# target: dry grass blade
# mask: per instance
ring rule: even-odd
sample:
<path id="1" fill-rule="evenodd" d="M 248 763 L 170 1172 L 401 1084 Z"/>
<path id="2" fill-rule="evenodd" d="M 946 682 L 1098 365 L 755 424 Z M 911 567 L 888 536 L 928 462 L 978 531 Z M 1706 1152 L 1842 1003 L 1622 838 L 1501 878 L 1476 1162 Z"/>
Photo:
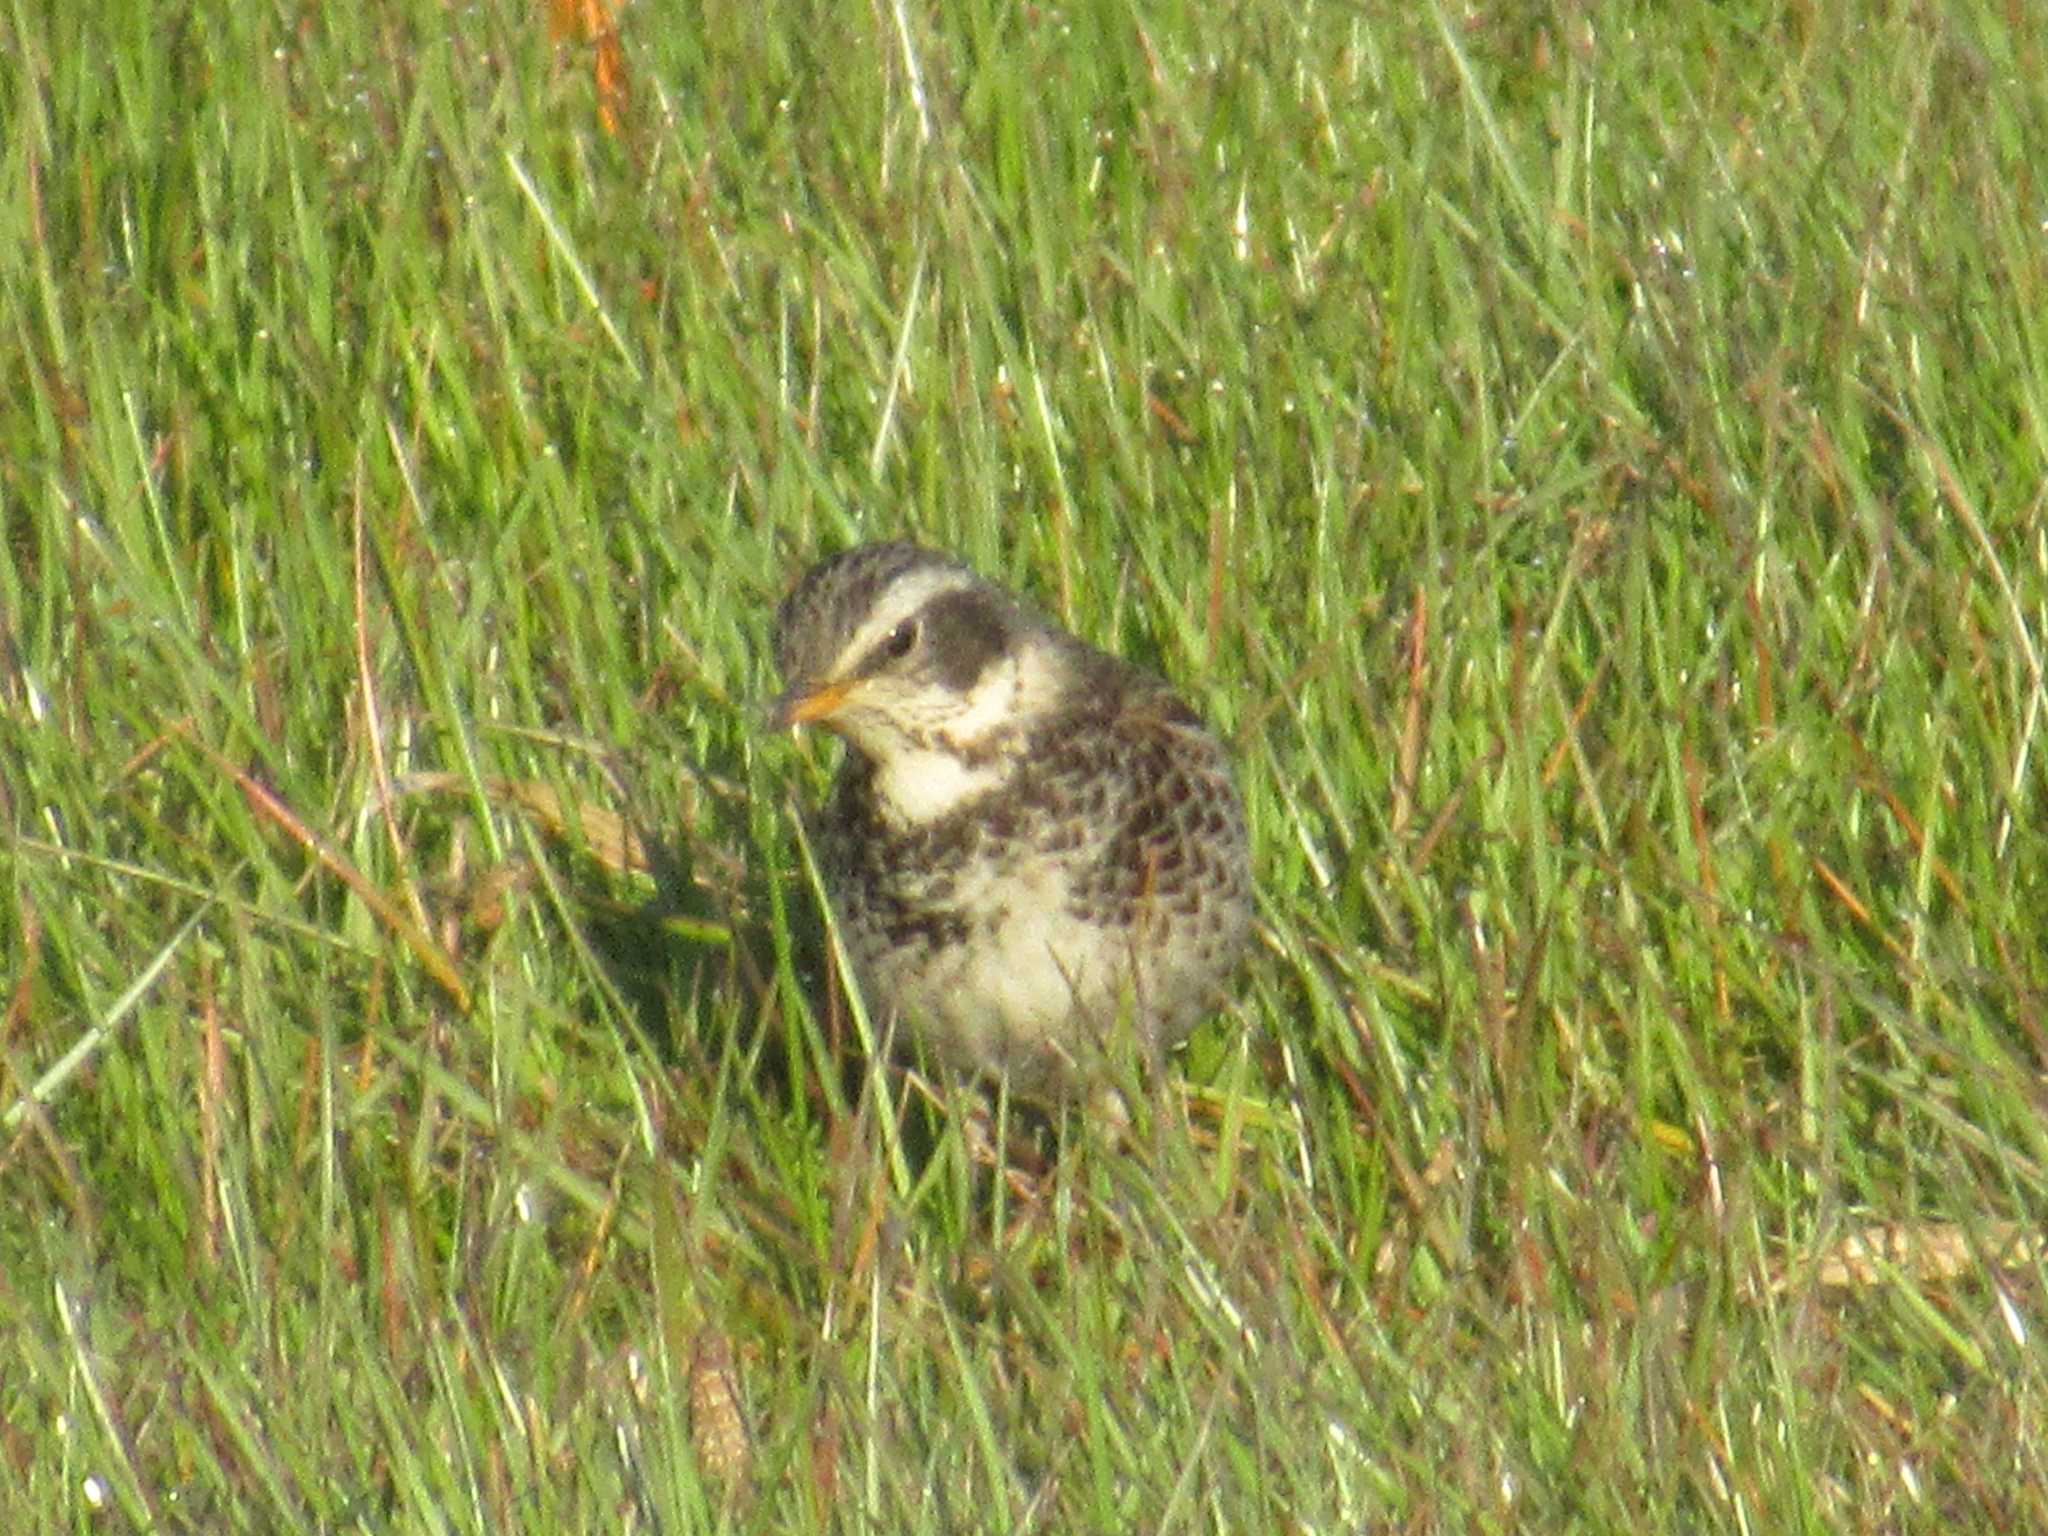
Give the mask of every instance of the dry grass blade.
<path id="1" fill-rule="evenodd" d="M 629 96 L 623 49 L 619 37 L 613 0 L 549 0 L 549 32 L 557 42 L 576 39 L 590 45 L 592 52 L 592 76 L 597 98 L 600 122 L 607 134 L 617 136 Z"/>
<path id="2" fill-rule="evenodd" d="M 486 793 L 537 818 L 549 835 L 579 845 L 611 873 L 637 875 L 648 874 L 653 866 L 643 841 L 623 816 L 588 801 L 565 807 L 562 796 L 546 783 L 493 775 L 483 780 Z M 409 774 L 395 787 L 398 794 L 468 793 L 470 781 L 464 776 L 450 771 Z"/>
<path id="3" fill-rule="evenodd" d="M 197 747 L 218 769 L 236 782 L 253 809 L 285 831 L 332 873 L 339 877 L 413 954 L 461 1012 L 468 1013 L 472 999 L 449 954 L 394 901 L 363 874 L 328 839 L 307 824 L 273 792 L 202 741 Z"/>
<path id="4" fill-rule="evenodd" d="M 2037 1262 L 2048 1249 L 2041 1233 L 2010 1222 L 1989 1223 L 1977 1230 L 1946 1222 L 1914 1223 L 1871 1224 L 1847 1236 L 1803 1264 L 1787 1265 L 1773 1280 L 1773 1290 L 1784 1291 L 1808 1274 L 1821 1287 L 1838 1289 L 1874 1286 L 1895 1275 L 1922 1282 L 1954 1279 L 1990 1268 L 2007 1269 Z"/>

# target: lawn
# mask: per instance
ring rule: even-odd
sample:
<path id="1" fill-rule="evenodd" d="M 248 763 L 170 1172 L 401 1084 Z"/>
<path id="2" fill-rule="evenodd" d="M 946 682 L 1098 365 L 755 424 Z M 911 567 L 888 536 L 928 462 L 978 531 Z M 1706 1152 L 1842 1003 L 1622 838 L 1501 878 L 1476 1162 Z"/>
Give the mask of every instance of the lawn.
<path id="1" fill-rule="evenodd" d="M 2048 11 L 2021 1 L 1135 4 L 601 5 L 9 0 L 0 28 L 0 1337 L 0 1527 L 12 1531 L 1994 1532 L 2048 1528 L 2048 687 Z M 954 549 L 1087 638 L 1167 673 L 1231 743 L 1252 822 L 1261 922 L 1234 1004 L 1111 1117 L 1037 1112 L 873 1058 L 842 989 L 799 815 L 828 781 L 833 748 L 764 731 L 772 604 L 816 555 L 884 535 Z"/>

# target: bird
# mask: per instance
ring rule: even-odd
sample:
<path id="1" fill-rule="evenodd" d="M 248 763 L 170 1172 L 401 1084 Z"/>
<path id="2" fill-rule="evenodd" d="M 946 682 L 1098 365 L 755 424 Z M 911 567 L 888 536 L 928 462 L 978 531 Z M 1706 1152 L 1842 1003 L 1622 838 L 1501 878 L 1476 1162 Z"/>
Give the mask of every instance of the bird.
<path id="1" fill-rule="evenodd" d="M 1253 884 L 1244 809 L 1224 744 L 1163 678 L 1081 641 L 954 557 L 907 541 L 860 544 L 812 565 L 778 606 L 773 625 L 774 658 L 785 687 L 767 709 L 776 728 L 825 727 L 846 743 L 835 783 L 810 824 L 822 883 L 870 1018 L 900 1027 L 938 1065 L 973 1079 L 1004 1081 L 1023 1098 L 1057 1102 L 1110 1082 L 1118 1061 L 1155 1063 L 1222 1003 L 1251 931 Z"/>

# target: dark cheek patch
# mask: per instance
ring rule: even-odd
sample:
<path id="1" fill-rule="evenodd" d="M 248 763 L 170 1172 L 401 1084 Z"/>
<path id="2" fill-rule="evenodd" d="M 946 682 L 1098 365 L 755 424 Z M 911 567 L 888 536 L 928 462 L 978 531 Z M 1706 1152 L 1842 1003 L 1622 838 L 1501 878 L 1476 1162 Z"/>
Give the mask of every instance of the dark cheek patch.
<path id="1" fill-rule="evenodd" d="M 986 595 L 969 590 L 948 593 L 934 600 L 923 614 L 932 669 L 946 688 L 965 693 L 979 681 L 988 664 L 1003 651 L 1009 639 L 1004 614 Z"/>

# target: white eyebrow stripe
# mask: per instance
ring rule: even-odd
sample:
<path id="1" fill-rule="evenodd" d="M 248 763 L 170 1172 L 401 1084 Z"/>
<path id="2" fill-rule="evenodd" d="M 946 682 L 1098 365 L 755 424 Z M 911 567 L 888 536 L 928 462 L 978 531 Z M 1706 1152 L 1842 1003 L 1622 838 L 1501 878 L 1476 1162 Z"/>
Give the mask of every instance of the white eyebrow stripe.
<path id="1" fill-rule="evenodd" d="M 856 628 L 832 666 L 833 677 L 844 677 L 899 625 L 922 610 L 932 600 L 948 592 L 970 589 L 981 584 L 971 572 L 950 568 L 934 568 L 910 572 L 885 588 L 868 617 Z"/>

